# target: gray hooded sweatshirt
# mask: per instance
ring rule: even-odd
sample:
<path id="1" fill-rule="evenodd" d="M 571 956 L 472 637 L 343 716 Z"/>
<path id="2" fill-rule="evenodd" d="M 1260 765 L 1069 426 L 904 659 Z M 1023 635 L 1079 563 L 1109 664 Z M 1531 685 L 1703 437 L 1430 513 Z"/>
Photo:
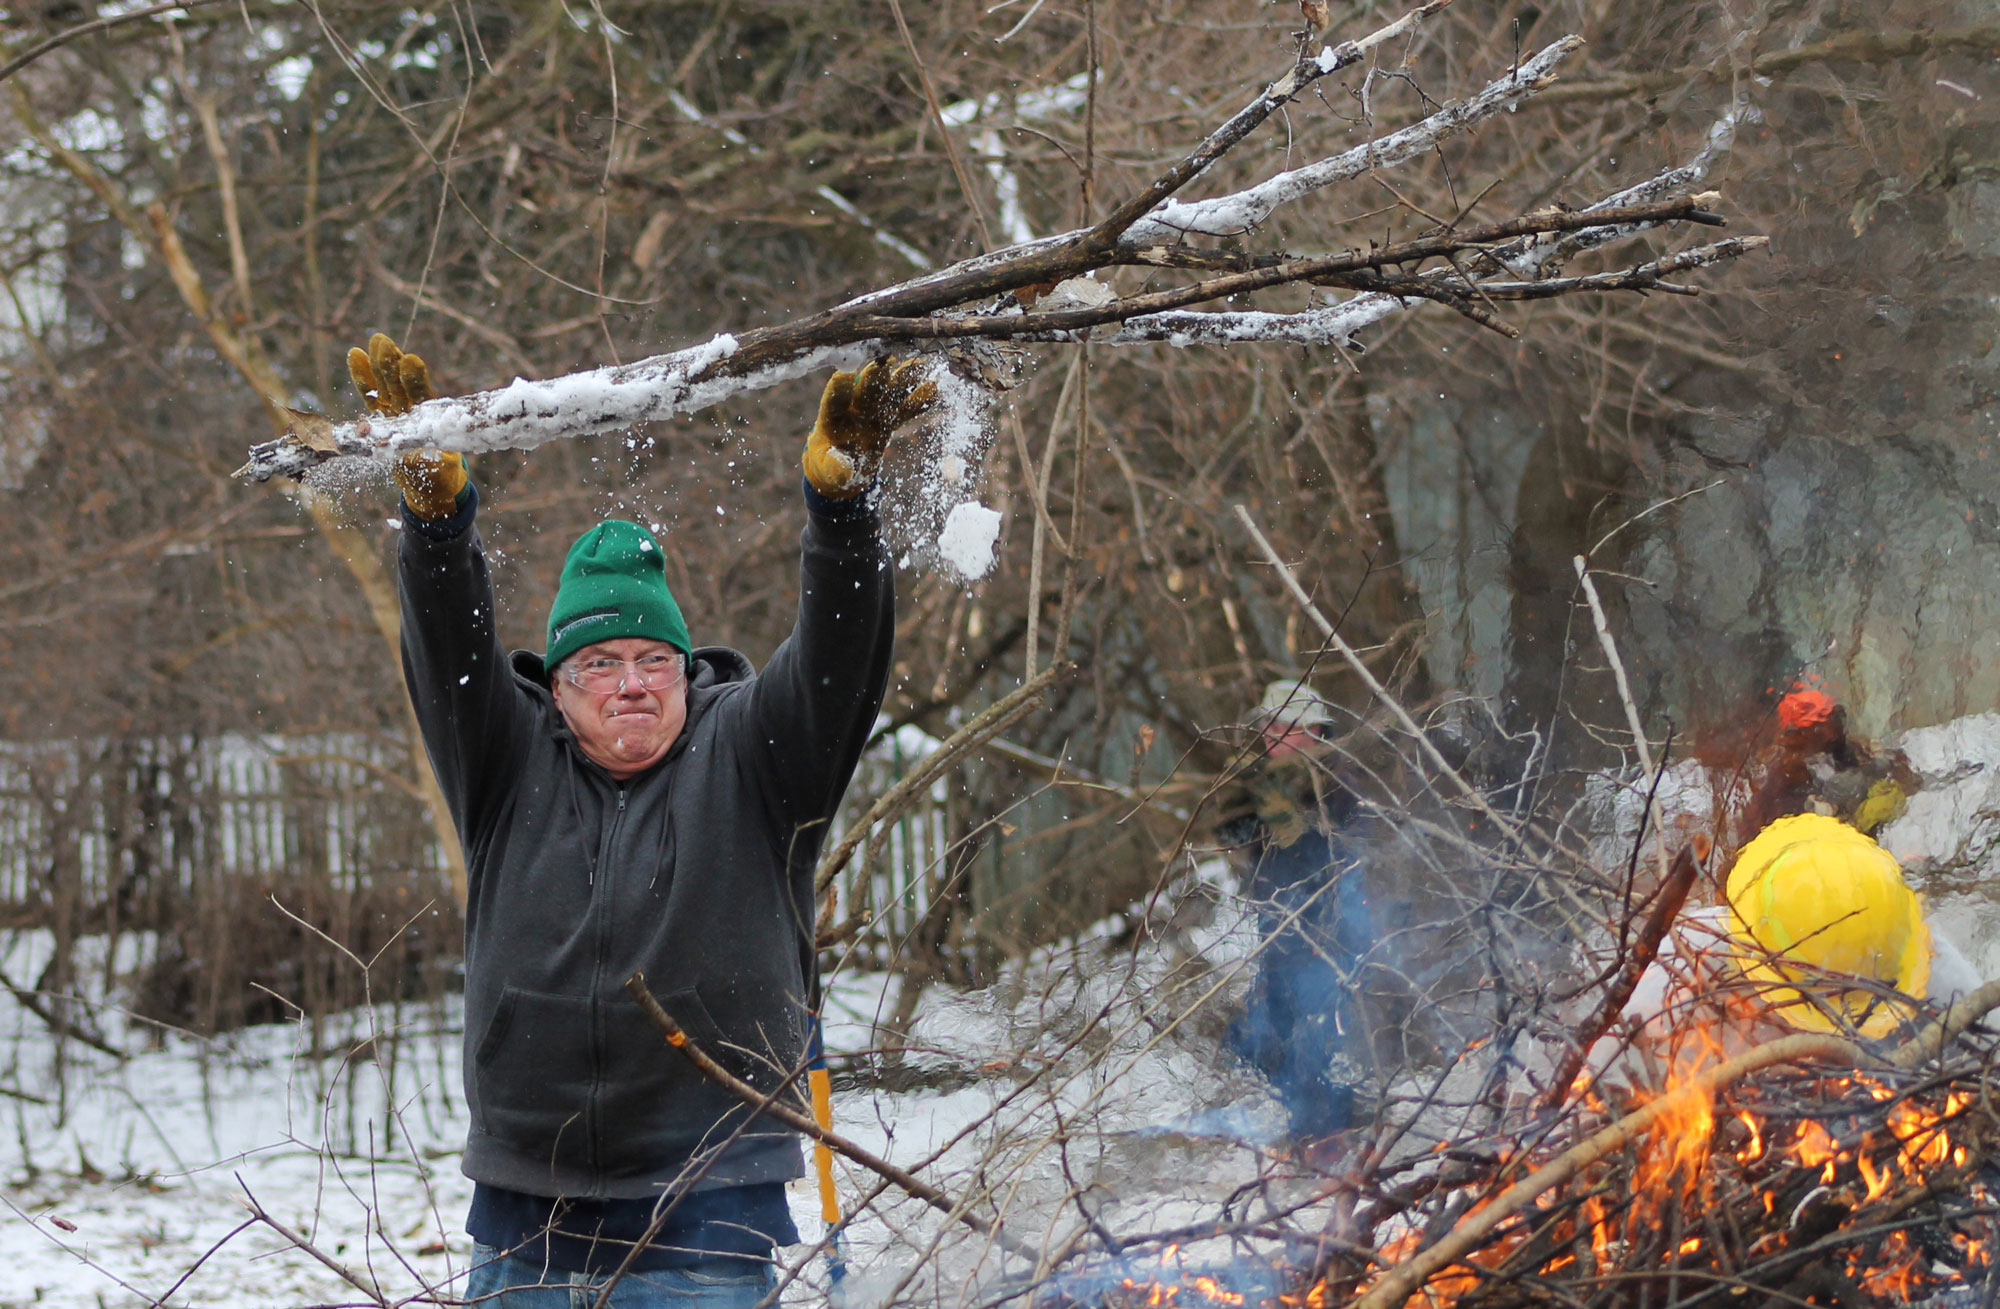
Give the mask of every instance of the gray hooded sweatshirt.
<path id="1" fill-rule="evenodd" d="M 662 763 L 621 784 L 582 755 L 554 703 L 539 655 L 504 652 L 496 639 L 494 595 L 474 520 L 476 491 L 450 521 L 424 523 L 407 514 L 399 552 L 405 677 L 427 748 L 460 836 L 468 866 L 464 1078 L 471 1123 L 462 1170 L 475 1181 L 516 1191 L 581 1199 L 654 1197 L 693 1163 L 706 1167 L 697 1189 L 786 1180 L 802 1173 L 797 1136 L 761 1119 L 717 1157 L 748 1112 L 667 1046 L 622 987 L 635 970 L 696 1042 L 761 1089 L 770 1089 L 803 1058 L 813 949 L 812 874 L 827 830 L 883 700 L 893 641 L 893 579 L 874 512 L 860 501 L 830 502 L 809 492 L 797 625 L 759 675 L 741 653 L 714 646 L 693 651 L 685 729 Z"/>

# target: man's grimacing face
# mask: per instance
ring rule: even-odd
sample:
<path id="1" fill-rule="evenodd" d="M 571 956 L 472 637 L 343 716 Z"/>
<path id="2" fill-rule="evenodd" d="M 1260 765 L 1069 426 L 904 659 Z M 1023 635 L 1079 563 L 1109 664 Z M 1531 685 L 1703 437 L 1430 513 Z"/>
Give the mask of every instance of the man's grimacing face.
<path id="1" fill-rule="evenodd" d="M 686 722 L 686 682 L 682 675 L 658 691 L 646 689 L 634 664 L 648 655 L 669 655 L 684 669 L 681 653 L 669 643 L 645 638 L 623 638 L 592 644 L 572 653 L 553 674 L 551 684 L 556 704 L 586 757 L 606 770 L 614 779 L 624 781 L 659 762 L 678 738 Z M 574 684 L 564 672 L 594 660 L 617 660 L 625 663 L 616 689 L 592 692 Z"/>

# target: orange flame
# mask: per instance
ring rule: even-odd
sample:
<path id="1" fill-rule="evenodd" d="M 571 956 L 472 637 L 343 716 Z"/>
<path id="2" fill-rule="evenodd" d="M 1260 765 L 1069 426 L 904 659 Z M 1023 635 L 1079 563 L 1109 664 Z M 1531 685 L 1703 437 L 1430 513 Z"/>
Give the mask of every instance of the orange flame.
<path id="1" fill-rule="evenodd" d="M 1668 1064 L 1676 1071 L 1648 1136 L 1638 1143 L 1628 1204 L 1612 1176 L 1586 1183 L 1582 1194 L 1553 1192 L 1535 1198 L 1543 1215 L 1574 1205 L 1553 1227 L 1538 1226 L 1551 1239 L 1539 1271 L 1542 1276 L 1615 1273 L 1642 1247 L 1633 1230 L 1649 1224 L 1656 1234 L 1667 1214 L 1706 1205 L 1717 1194 L 1719 1172 L 1735 1164 L 1763 1213 L 1765 1230 L 1742 1252 L 1753 1258 L 1771 1255 L 1787 1244 L 1778 1197 L 1805 1177 L 1843 1188 L 1837 1198 L 1851 1206 L 1872 1204 L 1944 1167 L 1965 1165 L 1973 1156 L 1966 1136 L 1952 1137 L 1953 1119 L 1977 1104 L 1977 1092 L 1956 1090 L 1920 1101 L 1865 1075 L 1827 1079 L 1820 1084 L 1835 1128 L 1807 1117 L 1794 1124 L 1773 1123 L 1754 1110 L 1730 1108 L 1745 1135 L 1719 1148 L 1715 1138 L 1718 1108 L 1710 1096 L 1690 1091 L 1701 1073 L 1724 1057 L 1719 1025 L 1697 1024 L 1683 1032 Z M 1846 1268 L 1855 1285 L 1877 1301 L 1908 1303 L 1923 1296 L 1936 1278 L 1931 1263 L 1906 1233 L 1898 1232 L 1849 1253 Z M 1401 1309 L 1448 1309 L 1482 1286 L 1489 1273 L 1525 1251 L 1534 1223 L 1500 1228 L 1493 1243 L 1444 1269 L 1405 1301 Z M 1993 1255 L 1985 1241 L 1961 1231 L 1949 1234 L 1958 1255 L 1946 1261 L 1969 1272 L 1988 1265 Z M 1403 1230 L 1378 1246 L 1377 1266 L 1385 1269 L 1406 1261 L 1422 1244 L 1421 1230 Z M 1886 1130 L 1843 1142 L 1833 1133 L 1870 1103 L 1885 1114 Z M 1331 1293 L 1321 1281 L 1304 1296 L 1281 1296 L 1271 1309 L 1325 1309 Z M 1722 1259 L 1725 1251 L 1705 1251 L 1705 1236 L 1680 1239 L 1672 1257 L 1695 1261 Z M 1204 1279 L 1191 1284 L 1211 1305 L 1243 1306 L 1245 1299 Z M 1627 1112 L 1604 1104 L 1584 1073 L 1575 1088 L 1581 1105 L 1594 1112 Z M 1167 1309 L 1187 1309 L 1196 1302 L 1191 1294 Z M 1579 1270 L 1587 1238 L 1591 1269 Z M 1490 1197 L 1473 1204 L 1468 1215 L 1490 1204 Z"/>
<path id="2" fill-rule="evenodd" d="M 1791 1149 L 1791 1155 L 1800 1165 L 1809 1168 L 1823 1165 L 1821 1183 L 1831 1185 L 1835 1179 L 1838 1149 L 1831 1135 L 1818 1121 L 1809 1119 L 1799 1124 Z"/>
<path id="3" fill-rule="evenodd" d="M 1739 1111 L 1737 1117 L 1746 1126 L 1750 1133 L 1750 1141 L 1735 1153 L 1735 1157 L 1739 1163 L 1746 1164 L 1753 1163 L 1763 1155 L 1764 1147 L 1761 1125 L 1758 1119 L 1747 1111 Z"/>

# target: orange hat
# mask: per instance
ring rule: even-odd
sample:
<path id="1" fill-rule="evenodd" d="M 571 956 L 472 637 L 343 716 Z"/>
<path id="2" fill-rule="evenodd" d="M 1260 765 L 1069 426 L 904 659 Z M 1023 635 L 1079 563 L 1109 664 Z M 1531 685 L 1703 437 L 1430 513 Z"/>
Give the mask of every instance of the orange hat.
<path id="1" fill-rule="evenodd" d="M 1795 731 L 1818 725 L 1830 718 L 1836 706 L 1834 699 L 1818 686 L 1801 681 L 1794 683 L 1791 689 L 1780 701 L 1777 707 L 1778 716 L 1784 728 Z"/>

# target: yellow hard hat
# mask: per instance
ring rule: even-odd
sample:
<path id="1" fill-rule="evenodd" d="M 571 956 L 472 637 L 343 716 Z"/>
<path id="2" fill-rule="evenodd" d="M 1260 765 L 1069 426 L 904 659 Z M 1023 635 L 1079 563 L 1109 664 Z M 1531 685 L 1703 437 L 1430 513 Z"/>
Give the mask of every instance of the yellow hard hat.
<path id="1" fill-rule="evenodd" d="M 1779 1014 L 1796 1027 L 1831 1031 L 1837 1026 L 1827 1011 L 1843 1015 L 1866 1036 L 1884 1035 L 1902 1017 L 1867 990 L 1836 990 L 1819 975 L 1841 972 L 1875 980 L 1919 1000 L 1927 994 L 1931 953 L 1929 932 L 1918 895 L 1906 884 L 1898 861 L 1871 838 L 1834 818 L 1808 814 L 1775 819 L 1740 851 L 1728 877 L 1725 892 L 1734 936 L 1763 955 L 1783 956 L 1803 966 L 1792 969 L 1779 960 L 1760 957 L 1745 963 L 1744 972 L 1761 981 L 1798 984 L 1814 979 L 1810 1001 L 1793 985 L 1776 992 Z"/>

